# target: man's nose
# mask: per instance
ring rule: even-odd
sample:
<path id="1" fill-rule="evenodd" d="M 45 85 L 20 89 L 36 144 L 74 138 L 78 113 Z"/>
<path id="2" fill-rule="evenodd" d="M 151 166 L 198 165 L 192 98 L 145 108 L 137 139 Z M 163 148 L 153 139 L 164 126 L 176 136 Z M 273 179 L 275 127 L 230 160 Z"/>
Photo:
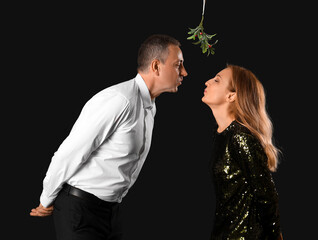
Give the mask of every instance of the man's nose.
<path id="1" fill-rule="evenodd" d="M 183 67 L 181 73 L 182 76 L 185 77 L 189 74 L 187 72 L 185 68 L 186 67 Z"/>

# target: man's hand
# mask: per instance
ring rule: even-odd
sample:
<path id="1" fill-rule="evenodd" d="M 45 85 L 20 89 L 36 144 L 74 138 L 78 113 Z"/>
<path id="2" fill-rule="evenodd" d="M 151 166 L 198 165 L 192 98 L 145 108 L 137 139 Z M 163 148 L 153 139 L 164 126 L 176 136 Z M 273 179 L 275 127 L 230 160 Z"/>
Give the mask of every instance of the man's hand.
<path id="1" fill-rule="evenodd" d="M 40 205 L 38 207 L 31 210 L 30 215 L 31 216 L 44 217 L 52 215 L 54 207 L 53 206 L 53 205 L 49 207 L 44 207 L 40 202 Z"/>

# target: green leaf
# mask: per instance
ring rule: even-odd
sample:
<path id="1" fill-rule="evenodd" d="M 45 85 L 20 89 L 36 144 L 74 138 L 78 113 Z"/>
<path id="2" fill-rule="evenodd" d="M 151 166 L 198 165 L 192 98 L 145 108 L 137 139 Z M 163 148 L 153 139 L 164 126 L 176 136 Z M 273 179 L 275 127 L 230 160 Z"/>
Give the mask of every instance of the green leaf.
<path id="1" fill-rule="evenodd" d="M 191 30 L 187 33 L 189 34 L 193 34 L 195 31 L 195 29 L 188 28 Z"/>
<path id="2" fill-rule="evenodd" d="M 217 39 L 212 45 L 211 43 L 212 46 L 216 44 L 218 41 Z"/>
<path id="3" fill-rule="evenodd" d="M 216 34 L 210 35 L 206 34 L 207 37 L 210 41 L 215 35 L 216 37 Z"/>
<path id="4" fill-rule="evenodd" d="M 206 43 L 202 42 L 201 46 L 203 54 L 204 53 L 207 51 L 208 47 Z"/>
<path id="5" fill-rule="evenodd" d="M 192 29 L 193 28 L 188 28 L 191 30 L 187 33 L 189 34 L 192 34 L 201 29 L 200 28 L 198 25 L 197 27 Z"/>

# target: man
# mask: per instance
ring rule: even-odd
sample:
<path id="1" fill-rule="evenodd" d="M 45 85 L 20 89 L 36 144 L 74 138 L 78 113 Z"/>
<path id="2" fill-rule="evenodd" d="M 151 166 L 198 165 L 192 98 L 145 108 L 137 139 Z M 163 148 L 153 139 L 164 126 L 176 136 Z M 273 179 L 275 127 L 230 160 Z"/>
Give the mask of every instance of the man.
<path id="1" fill-rule="evenodd" d="M 118 212 L 119 204 L 136 180 L 149 151 L 151 142 L 154 119 L 156 111 L 155 98 L 164 92 L 177 92 L 182 80 L 187 74 L 183 64 L 183 57 L 179 41 L 167 35 L 151 35 L 141 46 L 138 53 L 138 74 L 134 79 L 109 87 L 96 94 L 85 104 L 79 117 L 75 123 L 69 135 L 63 142 L 53 157 L 43 182 L 43 191 L 40 198 L 40 205 L 36 208 L 31 210 L 30 216 L 48 216 L 53 213 L 55 227 L 58 239 L 121 239 L 120 222 L 118 218 Z"/>

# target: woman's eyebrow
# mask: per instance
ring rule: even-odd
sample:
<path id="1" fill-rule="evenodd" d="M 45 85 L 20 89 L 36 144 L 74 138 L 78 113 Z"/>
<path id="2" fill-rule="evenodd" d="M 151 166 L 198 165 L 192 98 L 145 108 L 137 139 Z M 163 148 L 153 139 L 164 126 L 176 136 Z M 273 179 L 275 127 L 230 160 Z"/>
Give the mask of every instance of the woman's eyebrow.
<path id="1" fill-rule="evenodd" d="M 219 77 L 222 79 L 222 78 L 219 74 L 215 75 Z"/>

